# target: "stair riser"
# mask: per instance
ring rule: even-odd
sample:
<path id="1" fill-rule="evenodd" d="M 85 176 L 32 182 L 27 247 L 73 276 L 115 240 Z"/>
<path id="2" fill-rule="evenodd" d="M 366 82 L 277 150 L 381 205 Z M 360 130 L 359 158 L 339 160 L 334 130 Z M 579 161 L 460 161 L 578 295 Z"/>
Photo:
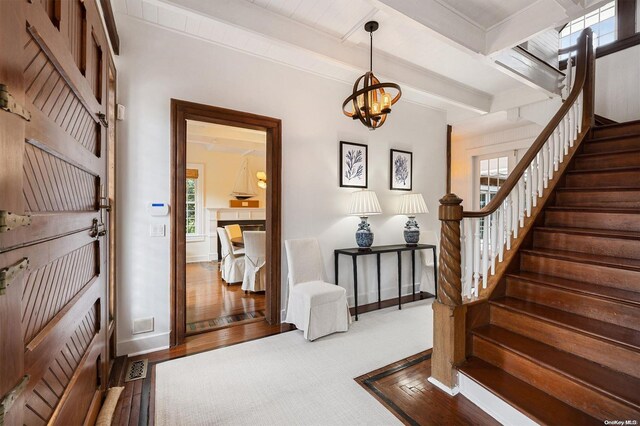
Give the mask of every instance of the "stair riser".
<path id="1" fill-rule="evenodd" d="M 640 170 L 628 170 L 624 171 L 617 171 L 590 173 L 569 173 L 566 177 L 566 187 L 575 188 L 591 188 L 612 187 L 637 188 L 640 184 Z"/>
<path id="2" fill-rule="evenodd" d="M 534 233 L 534 247 L 538 248 L 571 251 L 606 256 L 636 259 L 640 259 L 640 241 L 627 239 L 615 238 L 608 238 L 597 236 L 581 235 L 557 232 L 551 232 L 536 230 Z"/>
<path id="3" fill-rule="evenodd" d="M 571 227 L 593 229 L 628 231 L 640 232 L 640 214 L 609 213 L 601 212 L 569 211 L 561 211 L 547 210 L 545 213 L 545 225 L 551 227 Z"/>
<path id="4" fill-rule="evenodd" d="M 592 134 L 592 138 L 599 138 L 616 136 L 632 134 L 640 134 L 640 123 L 633 123 L 631 124 L 625 124 L 617 126 L 611 126 L 599 128 L 594 128 Z"/>
<path id="5" fill-rule="evenodd" d="M 623 167 L 640 167 L 640 155 L 639 151 L 634 153 L 626 153 L 610 154 L 594 156 L 578 156 L 573 163 L 574 170 L 597 169 L 601 169 Z"/>
<path id="6" fill-rule="evenodd" d="M 556 205 L 567 207 L 596 207 L 619 208 L 640 208 L 640 191 L 574 191 L 558 191 L 556 194 Z"/>
<path id="7" fill-rule="evenodd" d="M 588 141 L 584 144 L 583 153 L 587 154 L 598 153 L 610 153 L 635 149 L 640 149 L 640 135 L 633 135 L 635 136 L 623 137 L 609 140 L 595 141 Z"/>
<path id="8" fill-rule="evenodd" d="M 572 379 L 528 358 L 482 338 L 474 335 L 473 344 L 473 351 L 475 356 L 493 365 L 566 403 L 602 420 L 616 418 L 621 415 L 625 418 L 635 418 L 636 411 L 631 407 L 594 389 Z"/>
<path id="9" fill-rule="evenodd" d="M 550 307 L 590 318 L 633 329 L 640 330 L 640 308 L 632 305 L 598 297 L 588 295 L 570 290 L 545 285 L 511 277 L 507 277 L 507 296 Z"/>
<path id="10" fill-rule="evenodd" d="M 491 305 L 490 312 L 491 323 L 498 326 L 565 351 L 624 373 L 640 378 L 640 370 L 637 366 L 640 362 L 640 353 L 617 344 L 595 337 L 521 313 L 500 307 L 495 305 Z"/>
<path id="11" fill-rule="evenodd" d="M 633 291 L 640 291 L 640 272 L 629 270 L 585 263 L 573 262 L 568 260 L 551 258 L 527 253 L 522 253 L 521 258 L 521 269 L 525 271 L 564 278 Z"/>

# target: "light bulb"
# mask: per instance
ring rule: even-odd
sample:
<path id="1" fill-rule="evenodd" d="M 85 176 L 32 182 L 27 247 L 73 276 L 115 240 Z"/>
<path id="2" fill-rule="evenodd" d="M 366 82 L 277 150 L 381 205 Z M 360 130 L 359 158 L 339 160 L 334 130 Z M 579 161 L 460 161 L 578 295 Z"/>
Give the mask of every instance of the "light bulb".
<path id="1" fill-rule="evenodd" d="M 392 99 L 390 94 L 385 92 L 385 93 L 382 94 L 382 109 L 390 108 Z"/>
<path id="2" fill-rule="evenodd" d="M 264 189 L 268 188 L 267 187 L 267 185 L 266 181 L 262 180 L 259 180 L 257 184 L 259 188 Z"/>
<path id="3" fill-rule="evenodd" d="M 377 102 L 373 102 L 373 103 L 371 106 L 371 113 L 374 114 L 379 114 L 380 112 L 380 104 Z"/>

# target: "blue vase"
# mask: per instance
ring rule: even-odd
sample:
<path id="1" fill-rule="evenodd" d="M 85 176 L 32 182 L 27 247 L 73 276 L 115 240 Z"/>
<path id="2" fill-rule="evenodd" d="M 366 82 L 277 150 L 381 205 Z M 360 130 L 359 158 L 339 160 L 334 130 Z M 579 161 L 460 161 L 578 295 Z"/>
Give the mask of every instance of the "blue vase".
<path id="1" fill-rule="evenodd" d="M 369 248 L 373 245 L 374 235 L 370 230 L 370 226 L 367 222 L 367 217 L 361 217 L 361 221 L 355 234 L 358 247 L 363 248 Z"/>

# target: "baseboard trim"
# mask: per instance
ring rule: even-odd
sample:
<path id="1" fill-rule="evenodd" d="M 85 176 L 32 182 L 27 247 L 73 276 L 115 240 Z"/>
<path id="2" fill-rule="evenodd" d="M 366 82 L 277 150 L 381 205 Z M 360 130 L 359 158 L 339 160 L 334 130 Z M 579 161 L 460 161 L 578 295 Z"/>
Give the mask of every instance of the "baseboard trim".
<path id="1" fill-rule="evenodd" d="M 460 392 L 460 388 L 457 386 L 451 388 L 447 386 L 438 380 L 431 376 L 427 379 L 431 384 L 432 384 L 449 395 L 451 396 L 455 396 L 456 395 Z"/>
<path id="2" fill-rule="evenodd" d="M 538 424 L 534 421 L 493 393 L 463 373 L 458 373 L 458 384 L 460 393 L 476 405 L 503 425 L 526 426 L 534 426 Z M 429 378 L 430 383 L 432 378 Z"/>
<path id="3" fill-rule="evenodd" d="M 209 256 L 207 255 L 197 255 L 195 256 L 187 256 L 186 261 L 186 263 L 193 263 L 206 262 L 210 261 Z"/>
<path id="4" fill-rule="evenodd" d="M 165 332 L 123 341 L 117 342 L 117 356 L 125 355 L 132 356 L 139 355 L 169 348 L 170 338 L 170 332 Z"/>

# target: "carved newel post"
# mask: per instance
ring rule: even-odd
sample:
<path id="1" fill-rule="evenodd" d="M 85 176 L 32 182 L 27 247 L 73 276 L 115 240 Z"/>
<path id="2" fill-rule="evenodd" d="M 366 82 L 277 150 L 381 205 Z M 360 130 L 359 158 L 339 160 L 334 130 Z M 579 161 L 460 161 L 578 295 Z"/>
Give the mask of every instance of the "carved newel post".
<path id="1" fill-rule="evenodd" d="M 461 257 L 460 225 L 463 215 L 462 200 L 454 194 L 448 194 L 440 200 L 439 217 L 441 224 L 440 252 L 439 259 L 437 300 L 433 303 L 434 319 L 434 342 L 432 358 L 432 375 L 429 380 L 440 388 L 453 394 L 457 393 L 457 375 L 456 366 L 465 360 L 465 314 L 466 308 L 462 303 Z"/>

